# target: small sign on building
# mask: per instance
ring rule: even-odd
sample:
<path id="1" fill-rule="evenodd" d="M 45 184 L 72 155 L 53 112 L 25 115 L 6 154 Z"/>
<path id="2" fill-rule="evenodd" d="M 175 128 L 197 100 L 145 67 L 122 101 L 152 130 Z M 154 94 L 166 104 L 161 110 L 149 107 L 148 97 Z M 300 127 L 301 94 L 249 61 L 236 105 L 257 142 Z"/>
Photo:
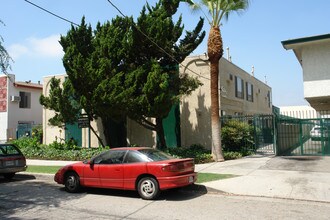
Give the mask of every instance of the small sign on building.
<path id="1" fill-rule="evenodd" d="M 90 123 L 89 118 L 87 117 L 81 117 L 79 118 L 78 119 L 78 127 L 81 128 L 85 128 L 89 127 Z"/>

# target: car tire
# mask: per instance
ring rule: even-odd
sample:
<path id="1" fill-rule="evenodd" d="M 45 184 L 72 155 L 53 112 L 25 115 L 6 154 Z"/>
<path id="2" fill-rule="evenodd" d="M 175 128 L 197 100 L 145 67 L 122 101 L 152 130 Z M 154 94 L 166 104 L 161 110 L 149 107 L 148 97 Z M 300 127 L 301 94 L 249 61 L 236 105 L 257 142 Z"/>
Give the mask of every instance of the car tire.
<path id="1" fill-rule="evenodd" d="M 156 179 L 152 177 L 145 177 L 138 181 L 138 192 L 141 198 L 147 200 L 152 200 L 158 197 L 160 193 L 159 185 Z"/>
<path id="2" fill-rule="evenodd" d="M 10 180 L 14 177 L 15 173 L 6 173 L 2 175 L 4 176 L 4 178 L 8 180 Z"/>
<path id="3" fill-rule="evenodd" d="M 74 172 L 70 172 L 65 175 L 65 190 L 68 192 L 72 193 L 79 192 L 81 187 L 80 184 L 79 176 Z"/>

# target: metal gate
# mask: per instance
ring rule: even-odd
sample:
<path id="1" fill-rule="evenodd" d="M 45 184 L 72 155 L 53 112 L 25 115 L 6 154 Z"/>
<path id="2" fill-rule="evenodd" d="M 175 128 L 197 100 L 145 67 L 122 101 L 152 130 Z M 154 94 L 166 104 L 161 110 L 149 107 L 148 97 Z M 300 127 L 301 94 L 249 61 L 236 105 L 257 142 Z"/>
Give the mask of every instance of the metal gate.
<path id="1" fill-rule="evenodd" d="M 275 120 L 274 119 L 274 115 L 262 115 L 240 116 L 231 116 L 227 115 L 221 117 L 221 121 L 223 126 L 228 120 L 236 120 L 242 122 L 249 124 L 248 125 L 253 127 L 253 133 L 250 135 L 253 135 L 254 142 L 254 146 L 250 149 L 245 149 L 248 150 L 253 151 L 259 154 L 275 154 L 274 141 L 275 140 L 274 125 Z"/>
<path id="2" fill-rule="evenodd" d="M 227 120 L 235 120 L 243 122 L 253 127 L 254 133 L 253 131 L 254 143 L 254 147 L 247 149 L 255 152 L 259 154 L 275 154 L 279 156 L 286 156 L 290 155 L 297 156 L 307 155 L 330 156 L 330 112 L 324 112 L 321 114 L 318 113 L 316 118 L 299 118 L 302 117 L 311 116 L 298 111 L 298 114 L 294 116 L 288 116 L 276 114 L 268 115 L 238 116 L 222 116 L 221 120 L 223 125 Z"/>
<path id="3" fill-rule="evenodd" d="M 294 155 L 298 156 L 303 155 L 322 155 L 320 156 L 330 155 L 330 138 L 329 134 L 330 124 L 330 118 L 327 117 L 330 115 L 323 115 L 323 117 L 317 118 L 301 119 L 292 117 L 284 116 L 280 116 L 276 117 L 276 155 Z"/>
<path id="4" fill-rule="evenodd" d="M 24 123 L 18 123 L 17 128 L 16 134 L 16 138 L 18 139 L 22 137 L 31 137 L 32 131 L 32 123 L 28 122 Z"/>

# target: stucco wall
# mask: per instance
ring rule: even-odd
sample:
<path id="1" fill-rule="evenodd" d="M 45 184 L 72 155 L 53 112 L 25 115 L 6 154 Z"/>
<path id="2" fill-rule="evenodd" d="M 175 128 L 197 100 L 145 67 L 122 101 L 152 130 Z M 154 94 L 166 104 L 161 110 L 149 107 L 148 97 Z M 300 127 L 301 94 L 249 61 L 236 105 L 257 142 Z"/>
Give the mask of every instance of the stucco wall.
<path id="1" fill-rule="evenodd" d="M 149 147 L 155 147 L 157 138 L 156 132 L 149 130 L 145 128 L 133 121 L 129 119 L 127 119 L 127 141 L 128 145 L 144 146 Z M 153 122 L 155 121 L 151 119 Z"/>
<path id="2" fill-rule="evenodd" d="M 19 122 L 30 122 L 33 124 L 42 124 L 42 107 L 40 103 L 39 104 L 39 99 L 42 92 L 42 90 L 40 89 L 36 89 L 21 87 L 14 86 L 11 83 L 8 89 L 9 97 L 14 96 L 19 96 L 19 92 L 26 92 L 31 93 L 31 104 L 30 108 L 19 108 L 19 102 L 13 102 L 9 100 L 8 104 L 8 108 L 10 113 L 8 116 L 9 117 L 8 126 L 10 128 L 14 128 L 16 129 L 18 121 Z"/>
<path id="3" fill-rule="evenodd" d="M 304 95 L 306 98 L 321 97 L 325 97 L 330 96 L 330 72 L 329 68 L 330 66 L 329 62 L 330 56 L 330 43 L 315 42 L 315 43 L 309 45 L 302 48 L 302 64 L 303 68 L 304 90 Z"/>
<path id="4" fill-rule="evenodd" d="M 53 142 L 59 138 L 65 138 L 64 130 L 54 126 L 49 125 L 49 119 L 53 117 L 56 113 L 47 109 L 43 108 L 43 144 L 47 144 L 47 145 Z M 50 85 L 50 81 L 53 76 L 48 76 L 43 78 L 43 93 L 45 96 L 49 96 Z M 65 78 L 65 75 L 56 75 L 58 76 L 54 76 L 59 79 L 63 82 Z"/>
<path id="5" fill-rule="evenodd" d="M 23 86 L 15 83 L 15 76 L 12 74 L 8 74 L 9 77 L 7 81 L 7 112 L 1 112 L 0 120 L 1 126 L 0 133 L 0 140 L 16 139 L 16 133 L 17 127 L 19 123 L 28 123 L 34 125 L 42 124 L 42 107 L 39 102 L 39 98 L 43 90 L 38 88 L 29 87 L 29 83 L 27 83 Z M 19 101 L 11 101 L 11 96 L 19 96 L 19 92 L 27 92 L 31 94 L 30 107 L 28 108 L 19 108 Z M 7 77 L 6 75 L 1 77 Z"/>
<path id="6" fill-rule="evenodd" d="M 188 74 L 193 77 L 197 77 L 203 85 L 194 91 L 191 95 L 187 96 L 182 99 L 180 108 L 181 112 L 181 141 L 182 146 L 189 146 L 193 144 L 201 144 L 207 148 L 211 148 L 211 136 L 210 113 L 210 72 L 209 63 L 206 56 L 203 55 L 199 56 L 187 57 L 180 69 L 180 74 Z M 223 113 L 228 115 L 241 114 L 247 115 L 258 114 L 272 114 L 272 105 L 267 96 L 269 91 L 271 95 L 271 88 L 234 64 L 223 58 L 220 61 L 220 78 L 221 86 L 220 109 Z M 236 98 L 235 93 L 235 75 L 244 80 L 244 94 L 245 92 L 244 99 Z M 253 102 L 247 101 L 246 98 L 246 93 L 245 82 L 250 82 L 253 86 Z"/>

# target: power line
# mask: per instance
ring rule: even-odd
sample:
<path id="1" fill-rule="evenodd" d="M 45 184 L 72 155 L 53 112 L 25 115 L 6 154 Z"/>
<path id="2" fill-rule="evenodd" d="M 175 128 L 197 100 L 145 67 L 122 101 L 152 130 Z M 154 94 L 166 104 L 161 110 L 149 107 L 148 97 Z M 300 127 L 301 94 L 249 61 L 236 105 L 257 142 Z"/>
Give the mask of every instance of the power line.
<path id="1" fill-rule="evenodd" d="M 205 77 L 196 72 L 192 70 L 188 67 L 182 64 L 174 57 L 170 54 L 164 49 L 160 46 L 152 39 L 146 34 L 141 30 L 134 24 L 135 28 L 152 43 L 157 47 L 163 52 L 171 58 L 181 66 L 185 67 L 188 70 L 199 77 L 209 80 L 211 79 L 207 77 Z M 54 16 L 71 24 L 79 27 L 80 25 L 54 13 L 32 2 L 28 0 L 23 0 L 26 2 Z M 106 0 L 114 7 L 122 16 L 127 17 L 116 5 L 111 2 L 111 0 Z"/>
<path id="2" fill-rule="evenodd" d="M 69 20 L 54 13 L 40 6 L 36 5 L 37 4 L 30 2 L 32 1 L 24 0 L 26 2 L 46 12 L 58 18 L 67 22 L 71 24 L 79 27 L 81 25 L 76 24 L 76 23 Z"/>

